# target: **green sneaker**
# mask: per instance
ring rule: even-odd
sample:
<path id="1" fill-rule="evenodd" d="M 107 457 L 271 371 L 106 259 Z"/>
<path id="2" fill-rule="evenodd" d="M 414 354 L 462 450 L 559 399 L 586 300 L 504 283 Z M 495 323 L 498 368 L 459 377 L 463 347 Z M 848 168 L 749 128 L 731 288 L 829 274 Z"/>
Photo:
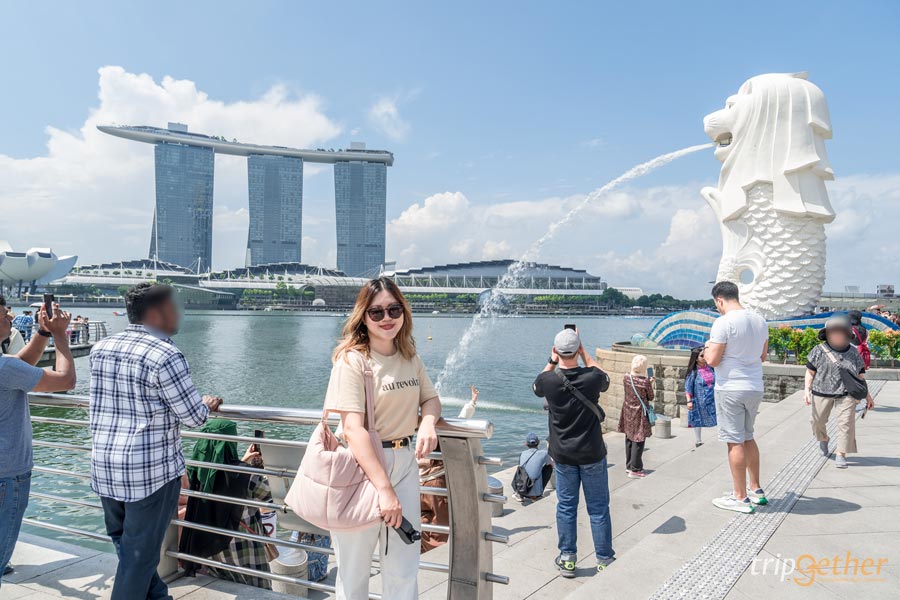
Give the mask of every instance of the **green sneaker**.
<path id="1" fill-rule="evenodd" d="M 603 571 L 615 561 L 614 556 L 613 558 L 603 559 L 598 559 L 597 564 L 597 569 L 598 573 Z"/>
<path id="2" fill-rule="evenodd" d="M 576 555 L 567 554 L 565 555 L 561 554 L 554 560 L 561 576 L 565 578 L 575 578 L 576 559 Z"/>

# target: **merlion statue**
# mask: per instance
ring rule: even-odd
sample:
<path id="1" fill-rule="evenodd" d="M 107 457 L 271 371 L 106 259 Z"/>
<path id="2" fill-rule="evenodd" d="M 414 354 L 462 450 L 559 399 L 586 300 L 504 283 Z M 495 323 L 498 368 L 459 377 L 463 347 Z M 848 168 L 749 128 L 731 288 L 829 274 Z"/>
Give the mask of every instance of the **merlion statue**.
<path id="1" fill-rule="evenodd" d="M 722 224 L 723 252 L 716 279 L 738 282 L 742 302 L 771 320 L 810 314 L 819 300 L 824 282 L 826 254 L 824 225 L 835 219 L 824 182 L 833 179 L 833 171 L 827 157 L 824 141 L 832 137 L 828 108 L 822 91 L 808 80 L 805 73 L 793 74 L 765 74 L 748 79 L 734 96 L 728 98 L 724 109 L 711 113 L 704 118 L 704 131 L 717 145 L 714 156 L 723 163 L 717 188 L 707 187 L 700 191 Z"/>

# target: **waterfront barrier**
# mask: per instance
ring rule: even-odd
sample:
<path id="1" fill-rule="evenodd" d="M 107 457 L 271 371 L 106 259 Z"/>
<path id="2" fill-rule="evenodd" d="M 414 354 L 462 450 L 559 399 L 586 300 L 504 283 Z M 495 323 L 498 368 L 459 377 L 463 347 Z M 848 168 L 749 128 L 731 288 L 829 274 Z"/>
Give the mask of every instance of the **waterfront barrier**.
<path id="1" fill-rule="evenodd" d="M 445 464 L 447 488 L 421 487 L 421 493 L 447 497 L 450 508 L 450 523 L 446 525 L 420 525 L 421 530 L 449 535 L 449 564 L 420 560 L 420 569 L 447 574 L 447 597 L 456 600 L 491 600 L 493 584 L 508 584 L 508 577 L 493 573 L 493 543 L 508 543 L 508 537 L 494 532 L 491 520 L 494 506 L 505 502 L 507 498 L 489 487 L 486 467 L 501 465 L 500 459 L 483 456 L 481 440 L 493 436 L 493 424 L 488 420 L 441 419 L 437 428 L 441 451 L 428 456 Z M 264 468 L 186 460 L 187 465 L 268 477 L 274 503 L 181 489 L 181 495 L 277 511 L 279 527 L 292 531 L 325 533 L 291 512 L 284 502 L 284 496 L 295 475 L 307 443 L 303 441 L 267 437 L 263 438 L 204 433 L 196 430 L 182 430 L 182 437 L 189 440 L 198 438 L 260 444 L 265 462 Z M 242 531 L 227 530 L 176 518 L 171 521 L 161 552 L 159 575 L 169 582 L 183 575 L 178 564 L 180 560 L 334 594 L 333 585 L 280 574 L 251 569 L 179 552 L 177 531 L 182 527 L 263 543 L 273 543 L 272 538 Z M 225 404 L 214 417 L 246 422 L 314 426 L 321 420 L 321 413 L 316 410 Z M 89 402 L 88 396 L 64 394 L 30 393 L 30 406 L 87 410 Z M 31 498 L 63 506 L 102 510 L 99 500 L 95 501 L 65 497 L 33 485 Z M 91 531 L 27 517 L 23 523 L 32 526 L 100 541 L 109 541 L 109 536 Z M 89 473 L 39 463 L 37 452 L 34 472 L 53 477 L 91 478 Z M 90 452 L 90 445 L 40 439 L 36 436 L 32 445 L 64 451 Z M 71 427 L 88 427 L 88 420 L 35 415 L 32 422 Z M 278 546 L 332 555 L 334 550 L 292 541 L 282 537 L 274 541 Z M 379 559 L 375 555 L 373 562 L 377 569 Z M 379 599 L 379 595 L 370 593 L 370 598 Z M 103 522 L 98 511 L 97 522 Z"/>

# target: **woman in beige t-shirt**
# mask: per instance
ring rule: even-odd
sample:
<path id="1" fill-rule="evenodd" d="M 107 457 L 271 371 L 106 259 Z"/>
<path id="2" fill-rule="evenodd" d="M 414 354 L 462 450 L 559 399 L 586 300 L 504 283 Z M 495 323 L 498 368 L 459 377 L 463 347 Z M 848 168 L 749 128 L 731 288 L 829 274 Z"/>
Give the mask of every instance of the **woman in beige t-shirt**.
<path id="1" fill-rule="evenodd" d="M 433 451 L 437 443 L 435 424 L 442 414 L 439 398 L 415 350 L 410 307 L 393 280 L 383 277 L 371 280 L 364 285 L 343 330 L 343 337 L 334 352 L 332 370 L 325 402 L 327 408 L 340 414 L 344 438 L 355 458 L 379 492 L 379 505 L 387 528 L 377 524 L 358 531 L 332 533 L 338 569 L 336 586 L 338 600 L 367 600 L 371 558 L 377 543 L 381 540 L 382 597 L 394 600 L 413 600 L 418 597 L 417 578 L 420 544 L 406 545 L 391 528 L 398 526 L 404 516 L 418 530 L 421 522 L 417 457 L 424 457 Z M 385 465 L 379 461 L 365 425 L 365 382 L 361 364 L 353 353 L 361 353 L 373 370 L 375 385 L 375 427 L 384 445 Z M 412 438 L 418 427 L 417 444 L 412 448 Z"/>

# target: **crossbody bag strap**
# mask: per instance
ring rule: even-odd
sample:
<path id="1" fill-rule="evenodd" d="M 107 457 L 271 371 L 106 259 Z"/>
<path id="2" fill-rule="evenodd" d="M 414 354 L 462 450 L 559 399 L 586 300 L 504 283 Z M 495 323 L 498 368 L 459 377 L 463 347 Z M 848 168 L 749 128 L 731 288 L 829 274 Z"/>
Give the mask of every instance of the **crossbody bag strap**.
<path id="1" fill-rule="evenodd" d="M 629 374 L 629 380 L 636 397 L 639 401 L 645 414 L 648 414 L 649 412 L 635 385 L 633 375 Z"/>
<path id="2" fill-rule="evenodd" d="M 538 450 L 539 449 L 534 449 L 532 455 L 521 465 L 520 466 L 524 468 L 536 454 Z"/>
<path id="3" fill-rule="evenodd" d="M 597 403 L 593 403 L 584 396 L 568 379 L 559 369 L 553 370 L 561 380 L 565 388 L 594 413 L 602 423 L 605 419 Z"/>

